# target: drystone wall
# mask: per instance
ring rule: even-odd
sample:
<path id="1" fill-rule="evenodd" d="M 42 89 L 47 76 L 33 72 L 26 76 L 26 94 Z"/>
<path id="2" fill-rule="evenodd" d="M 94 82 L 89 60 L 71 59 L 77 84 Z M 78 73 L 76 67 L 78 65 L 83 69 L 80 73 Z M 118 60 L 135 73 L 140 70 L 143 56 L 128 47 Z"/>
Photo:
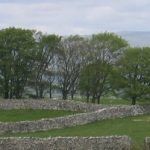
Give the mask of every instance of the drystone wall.
<path id="1" fill-rule="evenodd" d="M 145 140 L 145 150 L 150 150 L 150 137 L 146 137 Z"/>
<path id="2" fill-rule="evenodd" d="M 36 100 L 30 99 L 26 100 L 20 99 L 22 100 L 0 100 L 0 109 L 43 109 L 60 110 L 68 110 L 75 111 L 88 112 L 95 111 L 102 108 L 106 107 L 106 106 L 94 104 L 89 104 L 80 102 L 76 102 L 67 100 L 39 100 L 41 99 Z"/>
<path id="3" fill-rule="evenodd" d="M 42 131 L 52 129 L 69 127 L 74 126 L 81 125 L 89 123 L 100 120 L 108 119 L 113 118 L 119 118 L 127 116 L 133 116 L 143 114 L 145 113 L 144 108 L 145 107 L 137 106 L 118 106 L 114 107 L 109 107 L 101 109 L 98 110 L 93 112 L 83 113 L 61 117 L 46 119 L 42 119 L 35 121 L 29 121 L 11 122 L 8 123 L 0 122 L 0 133 L 8 133 L 25 132 L 29 132 Z M 149 111 L 150 113 L 150 110 Z"/>
<path id="4" fill-rule="evenodd" d="M 0 150 L 130 150 L 131 148 L 131 139 L 126 136 L 111 136 L 109 137 L 63 137 L 45 138 L 0 138 Z"/>

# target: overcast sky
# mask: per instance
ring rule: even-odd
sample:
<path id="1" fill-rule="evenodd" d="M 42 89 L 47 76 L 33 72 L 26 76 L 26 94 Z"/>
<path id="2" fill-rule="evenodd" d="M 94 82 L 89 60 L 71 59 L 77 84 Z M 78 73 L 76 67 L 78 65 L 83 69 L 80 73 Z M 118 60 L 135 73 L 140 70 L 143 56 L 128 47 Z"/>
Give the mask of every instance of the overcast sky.
<path id="1" fill-rule="evenodd" d="M 150 0 L 0 0 L 0 28 L 4 28 L 12 26 L 26 28 L 41 30 L 41 31 L 49 33 L 53 33 L 62 35 L 75 34 L 79 34 L 86 35 L 99 32 L 110 31 L 114 32 L 123 31 L 150 31 Z"/>

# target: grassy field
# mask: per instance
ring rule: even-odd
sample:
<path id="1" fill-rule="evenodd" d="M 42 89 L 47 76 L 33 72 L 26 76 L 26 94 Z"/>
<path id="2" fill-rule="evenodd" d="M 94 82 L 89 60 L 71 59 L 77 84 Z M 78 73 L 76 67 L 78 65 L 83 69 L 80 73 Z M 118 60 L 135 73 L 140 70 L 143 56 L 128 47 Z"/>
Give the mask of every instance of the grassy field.
<path id="1" fill-rule="evenodd" d="M 37 120 L 43 118 L 51 118 L 63 116 L 77 113 L 75 112 L 68 111 L 56 110 L 58 111 L 53 110 L 49 110 L 33 109 L 14 109 L 12 110 L 0 110 L 0 122 L 12 122 L 10 121 L 14 122 L 18 121 L 31 120 Z"/>
<path id="2" fill-rule="evenodd" d="M 124 99 L 114 98 L 106 97 L 102 97 L 100 103 L 100 104 L 113 105 L 131 105 L 131 100 Z M 135 104 L 150 104 L 150 100 L 137 100 L 137 103 Z M 77 101 L 86 102 L 86 98 L 84 97 L 75 97 L 74 100 Z"/>
<path id="3" fill-rule="evenodd" d="M 101 104 L 114 105 L 131 105 L 131 100 L 121 99 L 116 99 L 106 98 L 102 98 L 101 100 Z M 137 100 L 136 104 L 150 104 L 150 100 Z"/>
<path id="4" fill-rule="evenodd" d="M 36 137 L 40 137 L 59 136 L 97 136 L 116 135 L 127 135 L 131 137 L 133 142 L 133 149 L 135 150 L 139 150 L 143 149 L 144 138 L 147 136 L 150 136 L 150 115 L 141 115 L 143 116 L 130 117 L 119 119 L 115 119 L 100 121 L 93 123 L 88 124 L 74 127 L 62 129 L 58 129 L 46 131 L 37 132 L 33 133 L 26 133 L 8 134 L 0 135 L 1 136 L 19 136 L 25 137 L 23 136 Z"/>

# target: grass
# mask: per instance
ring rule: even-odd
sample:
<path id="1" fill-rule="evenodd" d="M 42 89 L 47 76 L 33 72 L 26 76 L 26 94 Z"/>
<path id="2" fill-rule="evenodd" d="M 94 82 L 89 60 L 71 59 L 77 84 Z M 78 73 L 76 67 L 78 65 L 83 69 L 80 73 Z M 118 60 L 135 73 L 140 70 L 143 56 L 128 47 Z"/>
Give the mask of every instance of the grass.
<path id="1" fill-rule="evenodd" d="M 18 121 L 33 120 L 37 120 L 43 118 L 51 118 L 58 117 L 62 116 L 69 115 L 77 113 L 77 112 L 68 111 L 67 109 L 67 111 L 61 110 L 50 110 L 34 109 L 14 109 L 10 110 L 0 110 L 0 122 L 14 122 Z"/>
<path id="2" fill-rule="evenodd" d="M 131 105 L 131 100 L 123 99 L 115 98 L 117 99 L 106 98 L 102 98 L 101 100 L 101 104 L 112 105 Z M 145 104 L 150 104 L 150 100 L 137 100 L 136 104 L 140 104 L 138 105 Z"/>
<path id="3" fill-rule="evenodd" d="M 100 104 L 111 105 L 131 105 L 131 100 L 124 99 L 118 98 L 103 97 L 102 96 L 100 103 Z M 150 100 L 144 100 L 140 99 L 142 100 L 137 100 L 137 103 L 135 104 L 150 104 Z M 86 102 L 86 98 L 84 97 L 75 97 L 74 100 L 77 101 Z"/>
<path id="4" fill-rule="evenodd" d="M 133 142 L 133 149 L 135 150 L 139 150 L 143 149 L 144 138 L 147 136 L 150 136 L 150 115 L 141 115 L 143 116 L 129 117 L 117 119 L 113 119 L 101 121 L 99 121 L 92 123 L 84 125 L 62 129 L 57 129 L 46 131 L 40 131 L 32 133 L 24 133 L 8 134 L 10 133 L 0 135 L 0 136 L 4 137 L 10 136 L 29 137 L 40 137 L 59 136 L 100 136 L 119 135 L 127 135 L 131 137 Z"/>
<path id="5" fill-rule="evenodd" d="M 102 99 L 101 97 L 100 104 L 111 105 L 130 105 L 131 103 L 129 100 L 119 99 L 120 98 L 116 99 L 104 97 Z M 75 96 L 74 101 L 87 102 L 86 98 L 84 97 L 76 97 Z"/>
<path id="6" fill-rule="evenodd" d="M 103 98 L 101 100 L 101 104 L 112 105 L 130 105 L 130 101 L 129 100 L 119 99 Z"/>

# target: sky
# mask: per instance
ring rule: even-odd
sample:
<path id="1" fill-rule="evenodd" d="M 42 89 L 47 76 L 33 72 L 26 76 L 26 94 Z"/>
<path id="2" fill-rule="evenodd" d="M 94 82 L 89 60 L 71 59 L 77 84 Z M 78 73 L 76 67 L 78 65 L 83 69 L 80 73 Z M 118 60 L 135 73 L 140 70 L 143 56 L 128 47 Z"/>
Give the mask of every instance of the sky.
<path id="1" fill-rule="evenodd" d="M 10 27 L 17 27 L 33 29 L 44 32 L 44 33 L 64 35 L 75 34 L 87 35 L 95 33 L 108 31 L 109 32 L 132 31 L 150 31 L 150 0 L 0 0 L 0 29 Z"/>

